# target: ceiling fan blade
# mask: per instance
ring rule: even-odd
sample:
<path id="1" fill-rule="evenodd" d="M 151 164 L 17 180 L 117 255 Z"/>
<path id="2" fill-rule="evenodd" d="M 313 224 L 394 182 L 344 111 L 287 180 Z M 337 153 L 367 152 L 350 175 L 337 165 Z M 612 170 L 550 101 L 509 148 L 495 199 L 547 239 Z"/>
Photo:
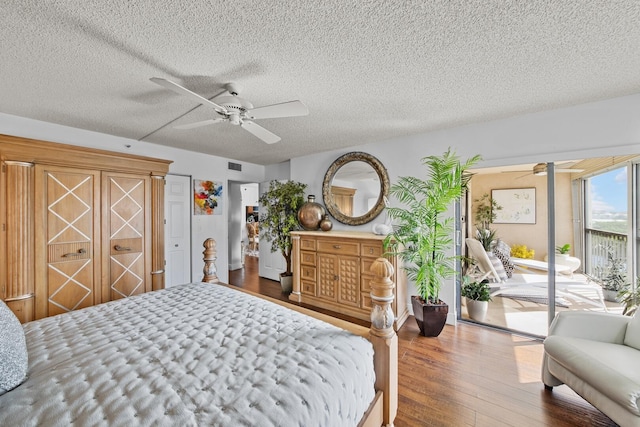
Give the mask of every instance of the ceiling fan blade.
<path id="1" fill-rule="evenodd" d="M 220 122 L 226 120 L 221 118 L 220 118 L 218 119 L 210 119 L 202 121 L 192 123 L 188 124 L 174 126 L 174 129 L 179 129 L 183 130 L 187 129 L 191 129 L 208 125 Z"/>
<path id="2" fill-rule="evenodd" d="M 573 169 L 565 168 L 561 168 L 559 169 L 555 169 L 555 172 L 558 173 L 577 173 L 584 172 L 584 169 Z"/>
<path id="3" fill-rule="evenodd" d="M 200 104 L 206 105 L 212 107 L 219 113 L 224 114 L 228 113 L 225 107 L 219 105 L 181 86 L 176 83 L 166 79 L 154 77 L 149 80 L 172 91 L 179 94 L 188 96 L 189 97 Z"/>
<path id="4" fill-rule="evenodd" d="M 249 115 L 254 119 L 280 118 L 285 117 L 305 116 L 309 114 L 308 107 L 298 100 L 277 104 L 269 105 L 261 107 L 255 108 L 249 111 Z"/>
<path id="5" fill-rule="evenodd" d="M 254 135 L 268 144 L 272 144 L 280 141 L 281 138 L 264 128 L 250 121 L 244 121 L 241 125 L 241 127 Z"/>

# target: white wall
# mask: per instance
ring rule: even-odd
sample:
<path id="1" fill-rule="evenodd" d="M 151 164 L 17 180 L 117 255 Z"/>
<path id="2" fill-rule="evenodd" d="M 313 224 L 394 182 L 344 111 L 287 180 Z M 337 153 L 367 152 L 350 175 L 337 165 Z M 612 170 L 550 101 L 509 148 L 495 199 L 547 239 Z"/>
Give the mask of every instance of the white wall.
<path id="1" fill-rule="evenodd" d="M 424 176 L 424 168 L 419 159 L 429 155 L 439 155 L 449 147 L 454 148 L 463 160 L 478 153 L 484 158 L 479 167 L 566 160 L 603 156 L 640 153 L 640 94 L 566 108 L 536 113 L 411 136 L 298 158 L 291 160 L 291 179 L 308 184 L 308 194 L 322 194 L 321 187 L 324 176 L 331 163 L 341 155 L 351 151 L 364 151 L 378 158 L 387 169 L 392 184 L 401 176 Z M 452 282 L 444 286 L 440 295 L 450 306 L 449 323 L 455 323 L 456 313 L 452 311 L 456 299 L 454 287 Z M 371 224 L 352 227 L 334 221 L 334 229 L 341 230 L 347 229 L 370 231 Z M 415 287 L 411 283 L 408 295 L 415 294 Z M 384 221 L 382 214 L 374 222 Z M 391 205 L 398 203 L 392 199 Z"/>
<path id="2" fill-rule="evenodd" d="M 206 238 L 213 237 L 217 242 L 217 262 L 218 276 L 223 283 L 228 281 L 228 225 L 229 191 L 228 181 L 259 182 L 264 180 L 265 172 L 264 166 L 240 162 L 234 160 L 118 137 L 19 117 L 0 113 L 0 133 L 10 135 L 108 150 L 158 158 L 173 160 L 168 172 L 185 175 L 191 175 L 193 179 L 210 180 L 223 183 L 223 215 L 201 215 L 193 216 L 192 229 L 192 280 L 200 280 L 202 276 L 202 253 L 204 249 L 202 244 Z M 242 164 L 242 172 L 227 169 L 229 160 Z"/>

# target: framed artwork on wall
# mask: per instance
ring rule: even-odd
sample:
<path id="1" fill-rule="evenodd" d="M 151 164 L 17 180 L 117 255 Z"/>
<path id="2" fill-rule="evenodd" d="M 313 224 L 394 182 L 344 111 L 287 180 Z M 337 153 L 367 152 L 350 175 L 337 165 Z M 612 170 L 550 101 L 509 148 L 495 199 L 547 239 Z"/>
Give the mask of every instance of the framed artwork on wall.
<path id="1" fill-rule="evenodd" d="M 514 188 L 512 189 L 496 189 L 492 190 L 492 199 L 503 209 L 496 211 L 496 218 L 493 223 L 516 224 L 536 224 L 536 199 L 535 188 Z"/>
<path id="2" fill-rule="evenodd" d="M 222 215 L 222 194 L 223 190 L 222 183 L 218 183 L 211 181 L 193 179 L 194 206 L 194 215 Z"/>

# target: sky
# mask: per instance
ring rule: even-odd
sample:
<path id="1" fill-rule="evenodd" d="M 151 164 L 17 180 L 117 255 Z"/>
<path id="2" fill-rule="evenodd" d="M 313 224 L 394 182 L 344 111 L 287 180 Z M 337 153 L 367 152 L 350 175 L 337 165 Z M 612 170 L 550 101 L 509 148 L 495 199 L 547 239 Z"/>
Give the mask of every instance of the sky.
<path id="1" fill-rule="evenodd" d="M 627 212 L 627 167 L 622 167 L 591 178 L 591 193 L 592 211 L 619 212 Z"/>

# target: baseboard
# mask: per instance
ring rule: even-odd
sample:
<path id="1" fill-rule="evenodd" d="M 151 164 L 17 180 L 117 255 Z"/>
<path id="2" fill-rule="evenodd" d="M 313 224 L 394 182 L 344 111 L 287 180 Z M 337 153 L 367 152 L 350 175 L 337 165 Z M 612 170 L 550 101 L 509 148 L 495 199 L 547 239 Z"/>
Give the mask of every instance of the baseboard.
<path id="1" fill-rule="evenodd" d="M 232 271 L 244 268 L 242 263 L 237 263 L 235 264 L 230 264 L 229 266 L 229 270 Z"/>

